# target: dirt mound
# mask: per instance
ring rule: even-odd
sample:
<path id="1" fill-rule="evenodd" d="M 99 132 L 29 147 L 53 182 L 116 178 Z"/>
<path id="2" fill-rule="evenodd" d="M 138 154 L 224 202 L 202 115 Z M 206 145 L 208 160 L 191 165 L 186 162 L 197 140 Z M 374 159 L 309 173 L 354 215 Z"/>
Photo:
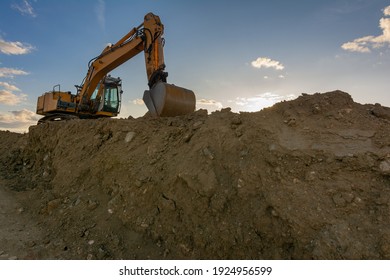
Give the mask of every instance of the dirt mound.
<path id="1" fill-rule="evenodd" d="M 74 120 L 31 127 L 28 134 L 22 135 L 5 132 L 0 132 L 3 185 L 8 185 L 17 199 L 23 204 L 24 213 L 45 229 L 44 233 L 28 243 L 26 251 L 19 254 L 17 258 L 103 259 L 299 259 L 390 259 L 390 109 L 379 105 L 363 105 L 355 103 L 347 92 L 335 91 L 330 93 L 309 95 L 304 94 L 295 100 L 281 103 L 255 113 L 234 113 L 227 108 L 209 115 L 202 109 L 188 116 L 156 119 L 149 117 L 121 119 Z"/>

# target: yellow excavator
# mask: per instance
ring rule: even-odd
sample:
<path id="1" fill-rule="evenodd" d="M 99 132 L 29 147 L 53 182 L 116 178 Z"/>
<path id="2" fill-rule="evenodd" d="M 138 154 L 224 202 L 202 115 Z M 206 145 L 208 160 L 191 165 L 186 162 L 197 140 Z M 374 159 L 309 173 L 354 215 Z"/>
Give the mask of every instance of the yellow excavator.
<path id="1" fill-rule="evenodd" d="M 44 93 L 42 96 L 38 97 L 36 113 L 44 116 L 37 123 L 65 120 L 76 118 L 96 118 L 117 116 L 120 110 L 122 89 L 122 79 L 111 77 L 108 73 L 140 53 L 144 51 L 149 90 L 144 91 L 143 100 L 151 115 L 164 117 L 189 114 L 195 110 L 195 96 L 193 91 L 167 83 L 168 73 L 164 71 L 165 67 L 163 51 L 164 41 L 163 35 L 164 27 L 158 16 L 148 13 L 144 18 L 144 22 L 133 29 L 116 43 L 105 48 L 100 55 L 90 60 L 87 74 L 80 86 L 76 86 L 78 93 L 65 92 L 60 90 L 60 85 L 54 86 L 52 91 Z"/>

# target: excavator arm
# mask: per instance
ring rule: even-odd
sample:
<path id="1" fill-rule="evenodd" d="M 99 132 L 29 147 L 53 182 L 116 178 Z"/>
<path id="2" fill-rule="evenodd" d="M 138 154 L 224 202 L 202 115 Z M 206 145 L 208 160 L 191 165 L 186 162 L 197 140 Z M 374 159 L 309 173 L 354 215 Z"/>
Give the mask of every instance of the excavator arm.
<path id="1" fill-rule="evenodd" d="M 144 53 L 149 90 L 145 91 L 143 99 L 151 114 L 161 116 L 171 116 L 187 114 L 195 110 L 195 94 L 190 90 L 182 88 L 166 83 L 168 73 L 164 72 L 165 68 L 163 49 L 164 41 L 162 37 L 164 31 L 164 27 L 159 17 L 149 12 L 144 18 L 144 23 L 133 29 L 116 43 L 108 46 L 103 50 L 101 54 L 90 61 L 88 71 L 83 83 L 79 88 L 78 98 L 77 99 L 79 111 L 82 112 L 88 110 L 91 97 L 108 73 L 143 51 Z M 101 98 L 102 90 L 98 90 L 97 99 Z"/>

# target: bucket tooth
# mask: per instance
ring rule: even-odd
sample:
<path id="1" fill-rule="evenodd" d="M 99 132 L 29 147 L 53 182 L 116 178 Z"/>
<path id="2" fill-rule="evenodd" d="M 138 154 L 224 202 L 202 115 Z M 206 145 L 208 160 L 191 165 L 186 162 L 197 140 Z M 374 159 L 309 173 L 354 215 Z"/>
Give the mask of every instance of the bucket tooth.
<path id="1" fill-rule="evenodd" d="M 154 103 L 151 96 L 151 92 L 150 90 L 146 90 L 144 91 L 143 100 L 148 109 L 150 114 L 153 116 L 158 116 Z"/>

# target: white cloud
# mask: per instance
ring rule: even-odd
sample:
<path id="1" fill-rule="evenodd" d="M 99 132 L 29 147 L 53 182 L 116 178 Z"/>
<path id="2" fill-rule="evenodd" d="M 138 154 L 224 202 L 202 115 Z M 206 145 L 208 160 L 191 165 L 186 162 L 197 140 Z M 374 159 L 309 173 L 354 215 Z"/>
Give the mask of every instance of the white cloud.
<path id="1" fill-rule="evenodd" d="M 222 103 L 213 99 L 200 99 L 195 102 L 197 103 L 199 107 L 204 108 L 202 107 L 207 106 L 216 107 L 218 109 L 222 109 L 223 107 Z"/>
<path id="2" fill-rule="evenodd" d="M 283 100 L 291 100 L 297 97 L 293 95 L 282 96 L 274 93 L 268 92 L 261 94 L 251 97 L 236 97 L 236 99 L 232 100 L 228 100 L 229 103 L 233 103 L 238 106 L 243 108 L 239 110 L 250 112 L 258 111 L 263 108 L 271 106 L 274 104 Z"/>
<path id="3" fill-rule="evenodd" d="M 341 48 L 348 51 L 364 53 L 368 53 L 372 51 L 372 49 L 377 49 L 386 46 L 390 46 L 390 18 L 382 17 L 379 22 L 379 26 L 382 31 L 382 35 L 374 36 L 370 35 L 355 39 L 353 41 L 347 42 L 341 45 Z M 390 6 L 387 6 L 384 10 L 384 16 L 390 16 Z"/>
<path id="4" fill-rule="evenodd" d="M 97 19 L 99 24 L 103 31 L 105 28 L 105 4 L 104 0 L 98 0 L 97 6 L 95 7 L 95 11 Z"/>
<path id="5" fill-rule="evenodd" d="M 17 95 L 12 92 L 8 90 L 0 89 L 0 104 L 11 105 L 16 105 L 20 103 L 24 100 L 25 100 L 27 96 L 24 94 Z"/>
<path id="6" fill-rule="evenodd" d="M 16 41 L 14 42 L 7 42 L 0 38 L 0 52 L 9 55 L 18 55 L 27 54 L 31 52 L 31 51 L 35 49 L 32 45 Z"/>
<path id="7" fill-rule="evenodd" d="M 278 61 L 272 59 L 267 57 L 258 57 L 257 59 L 251 62 L 251 65 L 256 68 L 273 68 L 277 70 L 282 70 L 284 69 L 284 65 Z"/>
<path id="8" fill-rule="evenodd" d="M 137 105 L 144 105 L 144 101 L 142 99 L 138 98 L 139 99 L 135 99 L 130 102 L 134 104 Z"/>
<path id="9" fill-rule="evenodd" d="M 0 86 L 5 88 L 6 90 L 13 91 L 20 91 L 20 89 L 13 85 L 6 82 L 0 82 Z"/>
<path id="10" fill-rule="evenodd" d="M 28 127 L 32 125 L 36 125 L 38 120 L 40 117 L 30 110 L 24 109 L 21 110 L 15 111 L 11 111 L 7 113 L 0 113 L 0 129 L 9 129 L 13 131 L 19 132 L 23 132 L 27 131 Z"/>
<path id="11" fill-rule="evenodd" d="M 11 7 L 19 12 L 23 15 L 31 16 L 31 17 L 35 18 L 37 15 L 34 10 L 34 9 L 29 1 L 25 0 L 24 0 L 19 4 L 13 4 Z"/>
<path id="12" fill-rule="evenodd" d="M 15 105 L 20 103 L 26 99 L 27 95 L 23 94 L 14 94 L 15 91 L 19 92 L 20 90 L 19 88 L 14 85 L 10 84 L 6 82 L 0 82 L 0 104 L 11 105 Z"/>
<path id="13" fill-rule="evenodd" d="M 390 5 L 386 7 L 385 7 L 383 11 L 384 15 L 386 16 L 390 16 Z"/>
<path id="14" fill-rule="evenodd" d="M 345 43 L 340 47 L 343 49 L 349 51 L 356 52 L 367 53 L 371 52 L 369 47 L 367 47 L 367 43 L 366 39 L 368 38 L 360 38 L 358 39 L 353 40 L 355 41 Z"/>
<path id="15" fill-rule="evenodd" d="M 11 68 L 6 68 L 2 67 L 4 68 L 0 68 L 0 77 L 3 78 L 3 77 L 12 78 L 17 75 L 28 75 L 29 73 L 22 70 Z"/>

